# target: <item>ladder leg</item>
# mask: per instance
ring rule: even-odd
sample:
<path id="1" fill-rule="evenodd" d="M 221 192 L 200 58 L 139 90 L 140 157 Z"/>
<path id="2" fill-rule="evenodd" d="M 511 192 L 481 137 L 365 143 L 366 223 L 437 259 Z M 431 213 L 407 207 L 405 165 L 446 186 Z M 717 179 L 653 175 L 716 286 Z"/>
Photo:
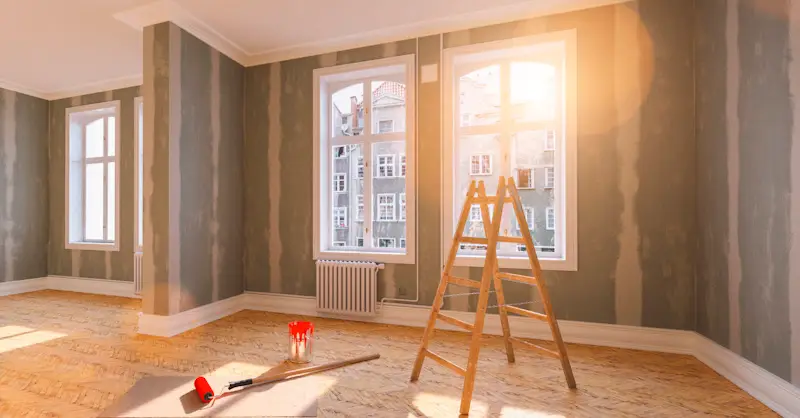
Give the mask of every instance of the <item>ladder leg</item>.
<path id="1" fill-rule="evenodd" d="M 460 412 L 461 416 L 468 416 L 473 393 L 482 337 L 486 310 L 488 305 L 489 289 L 491 282 L 491 270 L 486 266 L 484 270 L 474 325 L 464 383 L 460 408 Z"/>
<path id="2" fill-rule="evenodd" d="M 494 270 L 495 275 L 494 278 L 494 285 L 496 293 L 497 302 L 500 306 L 498 310 L 501 324 L 508 363 L 515 363 L 515 357 L 512 343 L 510 339 L 511 335 L 510 332 L 510 328 L 508 320 L 508 316 L 502 305 L 505 305 L 502 281 L 496 274 L 500 271 L 496 267 Z"/>
<path id="3" fill-rule="evenodd" d="M 569 359 L 566 347 L 561 335 L 559 326 L 556 319 L 550 300 L 546 285 L 544 279 L 539 279 L 536 286 L 542 299 L 547 320 L 560 355 L 560 359 L 567 384 L 570 389 L 576 389 L 576 383 Z"/>
<path id="4" fill-rule="evenodd" d="M 447 276 L 443 274 L 435 297 L 428 322 L 423 335 L 418 353 L 413 368 L 410 380 L 412 382 L 418 381 L 427 348 L 435 327 L 437 316 L 440 310 L 447 284 Z"/>

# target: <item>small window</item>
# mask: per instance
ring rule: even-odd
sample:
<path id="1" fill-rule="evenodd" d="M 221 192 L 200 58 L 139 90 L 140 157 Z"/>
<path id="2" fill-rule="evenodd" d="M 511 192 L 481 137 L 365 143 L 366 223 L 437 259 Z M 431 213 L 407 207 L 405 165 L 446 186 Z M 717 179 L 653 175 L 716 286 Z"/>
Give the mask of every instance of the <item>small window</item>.
<path id="1" fill-rule="evenodd" d="M 523 207 L 523 208 L 525 219 L 528 225 L 528 228 L 532 233 L 535 228 L 534 215 L 534 208 L 532 207 Z M 517 231 L 521 233 L 521 228 L 519 224 L 517 224 Z"/>
<path id="2" fill-rule="evenodd" d="M 518 245 L 520 244 L 516 245 L 516 251 L 519 252 L 526 252 L 526 246 L 524 245 Z"/>
<path id="3" fill-rule="evenodd" d="M 357 245 L 357 247 L 363 247 L 364 245 L 364 239 L 362 238 L 358 238 L 356 239 Z"/>
<path id="4" fill-rule="evenodd" d="M 492 175 L 492 159 L 491 155 L 487 154 L 477 154 L 471 156 L 470 173 L 472 175 Z"/>
<path id="5" fill-rule="evenodd" d="M 556 136 L 554 130 L 548 130 L 546 135 L 545 144 L 545 151 L 555 151 L 555 140 Z"/>
<path id="6" fill-rule="evenodd" d="M 539 251 L 549 253 L 554 253 L 555 251 L 555 247 L 553 246 L 539 246 L 541 247 L 537 247 Z"/>
<path id="7" fill-rule="evenodd" d="M 467 113 L 462 113 L 461 116 L 461 126 L 463 127 L 467 127 L 471 125 L 471 114 Z"/>
<path id="8" fill-rule="evenodd" d="M 343 125 L 347 125 L 348 123 L 348 117 L 346 116 L 342 116 L 341 120 L 341 124 Z"/>
<path id="9" fill-rule="evenodd" d="M 336 146 L 334 147 L 333 148 L 333 152 L 334 158 L 339 159 L 348 157 L 347 156 L 347 148 L 344 146 Z"/>
<path id="10" fill-rule="evenodd" d="M 364 177 L 364 160 L 363 156 L 359 156 L 357 160 L 357 178 L 361 179 L 362 178 Z"/>
<path id="11" fill-rule="evenodd" d="M 356 220 L 359 221 L 363 221 L 364 219 L 364 202 L 363 195 L 357 195 L 357 207 Z"/>
<path id="12" fill-rule="evenodd" d="M 392 120 L 383 120 L 378 122 L 377 131 L 377 133 L 381 134 L 382 133 L 389 133 L 394 132 L 394 121 Z"/>
<path id="13" fill-rule="evenodd" d="M 487 246 L 483 244 L 460 244 L 459 248 L 462 250 L 471 251 L 485 251 L 487 248 Z"/>
<path id="14" fill-rule="evenodd" d="M 400 248 L 406 248 L 406 240 L 405 238 L 401 238 L 400 241 Z"/>
<path id="15" fill-rule="evenodd" d="M 333 192 L 347 192 L 346 184 L 347 185 L 346 177 L 346 173 L 335 173 L 333 177 L 334 178 L 333 183 Z"/>
<path id="16" fill-rule="evenodd" d="M 395 194 L 391 193 L 382 193 L 378 195 L 378 221 L 395 221 Z"/>
<path id="17" fill-rule="evenodd" d="M 554 188 L 555 182 L 555 171 L 553 167 L 547 167 L 546 170 L 546 177 L 545 188 L 551 189 Z"/>
<path id="18" fill-rule="evenodd" d="M 480 205 L 473 205 L 471 206 L 470 215 L 470 221 L 473 222 L 482 222 L 482 218 Z"/>
<path id="19" fill-rule="evenodd" d="M 343 207 L 335 207 L 333 210 L 333 220 L 334 228 L 338 229 L 342 229 L 347 228 L 347 208 Z"/>
<path id="20" fill-rule="evenodd" d="M 525 169 L 517 169 L 517 186 L 521 189 L 534 189 L 534 170 L 529 168 Z"/>
<path id="21" fill-rule="evenodd" d="M 406 174 L 406 158 L 405 154 L 401 154 L 400 157 L 400 176 L 405 178 Z"/>
<path id="22" fill-rule="evenodd" d="M 555 230 L 556 221 L 555 220 L 555 212 L 553 207 L 548 207 L 546 210 L 546 226 L 547 230 Z"/>
<path id="23" fill-rule="evenodd" d="M 332 244 L 333 247 L 345 247 L 346 245 L 347 244 L 343 241 L 333 241 Z"/>
<path id="24" fill-rule="evenodd" d="M 378 238 L 378 247 L 381 248 L 395 248 L 395 242 L 396 242 L 395 238 Z"/>
<path id="25" fill-rule="evenodd" d="M 406 194 L 404 193 L 400 193 L 400 220 L 405 222 L 406 218 Z"/>
<path id="26" fill-rule="evenodd" d="M 395 177 L 395 155 L 379 155 L 378 158 L 377 174 L 376 177 L 380 178 Z"/>

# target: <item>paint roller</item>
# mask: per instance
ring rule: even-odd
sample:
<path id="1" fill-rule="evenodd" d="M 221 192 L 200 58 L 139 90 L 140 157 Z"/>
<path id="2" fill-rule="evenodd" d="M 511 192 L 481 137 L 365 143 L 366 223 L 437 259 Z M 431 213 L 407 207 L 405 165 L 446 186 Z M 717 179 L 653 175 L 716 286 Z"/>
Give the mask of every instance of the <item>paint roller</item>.
<path id="1" fill-rule="evenodd" d="M 363 362 L 374 360 L 380 358 L 380 354 L 372 354 L 366 356 L 299 369 L 291 370 L 274 375 L 241 380 L 229 383 L 223 387 L 222 391 L 231 390 L 235 388 L 262 384 L 273 383 L 294 378 L 298 378 Z M 198 396 L 203 403 L 208 403 L 222 395 L 215 395 L 207 380 L 202 376 L 195 379 L 194 384 Z"/>

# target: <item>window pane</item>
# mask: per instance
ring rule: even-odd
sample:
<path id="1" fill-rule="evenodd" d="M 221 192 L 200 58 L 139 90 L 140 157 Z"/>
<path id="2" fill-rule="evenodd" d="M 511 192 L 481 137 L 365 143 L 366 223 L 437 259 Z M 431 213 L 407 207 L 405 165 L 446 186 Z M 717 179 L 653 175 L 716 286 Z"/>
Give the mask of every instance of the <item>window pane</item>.
<path id="1" fill-rule="evenodd" d="M 103 146 L 104 138 L 104 119 L 100 118 L 90 123 L 86 126 L 86 142 L 85 157 L 90 158 L 104 156 L 104 150 Z"/>
<path id="2" fill-rule="evenodd" d="M 85 192 L 84 235 L 85 240 L 104 240 L 103 225 L 104 194 L 103 185 L 104 181 L 103 177 L 104 163 L 86 164 Z"/>
<path id="3" fill-rule="evenodd" d="M 143 156 L 143 105 L 140 103 L 139 110 L 139 118 L 138 125 L 139 123 L 138 154 L 139 152 L 138 169 L 138 207 L 139 219 L 137 237 L 137 242 L 140 247 L 143 245 L 143 225 L 144 221 L 143 212 Z"/>
<path id="4" fill-rule="evenodd" d="M 115 240 L 115 203 L 116 198 L 115 189 L 116 185 L 115 180 L 115 163 L 111 161 L 108 165 L 107 188 L 108 186 L 107 201 L 107 239 L 111 241 Z"/>
<path id="5" fill-rule="evenodd" d="M 112 116 L 107 118 L 108 156 L 115 156 L 115 138 L 116 130 L 115 117 Z"/>
<path id="6" fill-rule="evenodd" d="M 406 221 L 400 219 L 400 194 L 406 192 L 406 178 L 399 175 L 399 156 L 405 152 L 405 141 L 393 141 L 391 142 L 381 142 L 373 144 L 373 153 L 372 157 L 374 178 L 372 183 L 373 221 L 373 244 L 379 248 L 393 248 L 385 251 L 403 253 L 404 249 L 399 246 L 400 239 L 406 238 Z"/>
<path id="7" fill-rule="evenodd" d="M 363 235 L 364 231 L 363 218 L 363 200 L 364 178 L 358 176 L 359 168 L 359 162 L 363 162 L 362 148 L 360 144 L 342 145 L 340 151 L 333 147 L 334 152 L 341 151 L 340 157 L 335 154 L 331 160 L 332 195 L 330 248 L 337 247 L 363 247 Z M 359 213 L 359 203 L 361 203 L 361 213 Z"/>
<path id="8" fill-rule="evenodd" d="M 500 122 L 500 106 L 501 102 L 500 91 L 500 65 L 493 65 L 472 72 L 461 77 L 459 81 L 460 126 L 492 125 Z"/>
<path id="9" fill-rule="evenodd" d="M 363 83 L 357 83 L 341 89 L 334 93 L 331 98 L 333 110 L 332 121 L 332 131 L 333 137 L 361 135 L 363 132 L 364 120 L 364 108 L 363 104 L 364 94 L 364 90 Z"/>
<path id="10" fill-rule="evenodd" d="M 404 132 L 406 119 L 406 86 L 402 83 L 391 81 L 371 81 L 372 99 L 372 113 L 373 133 L 381 133 Z"/>
<path id="11" fill-rule="evenodd" d="M 557 85 L 556 70 L 552 65 L 534 62 L 512 62 L 510 70 L 510 94 L 512 110 L 512 119 L 516 122 L 535 122 L 554 120 L 557 113 L 557 92 L 560 90 Z"/>

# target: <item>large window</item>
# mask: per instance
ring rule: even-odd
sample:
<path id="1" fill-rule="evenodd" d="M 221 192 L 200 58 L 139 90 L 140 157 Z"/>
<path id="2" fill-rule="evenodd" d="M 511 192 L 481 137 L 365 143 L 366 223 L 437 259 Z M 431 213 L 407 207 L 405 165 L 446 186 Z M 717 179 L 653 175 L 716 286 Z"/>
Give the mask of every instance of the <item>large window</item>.
<path id="1" fill-rule="evenodd" d="M 535 246 L 544 269 L 575 270 L 577 266 L 577 214 L 575 70 L 576 56 L 574 30 L 447 49 L 443 65 L 445 96 L 444 193 L 445 229 L 443 247 L 448 248 L 470 183 L 474 180 L 484 181 L 488 195 L 495 194 L 500 175 L 516 182 Z M 529 262 L 514 243 L 500 243 L 497 248 L 501 267 L 526 268 Z M 485 247 L 464 245 L 459 250 L 455 265 L 483 266 Z M 479 212 L 473 208 L 463 233 L 468 236 L 486 237 Z M 520 231 L 513 210 L 506 204 L 500 230 L 512 233 Z M 544 220 L 545 228 L 536 228 L 534 221 L 538 218 Z"/>
<path id="2" fill-rule="evenodd" d="M 143 101 L 141 97 L 137 97 L 134 101 L 134 120 L 136 148 L 135 159 L 135 231 L 135 238 L 134 247 L 136 252 L 141 252 L 143 247 L 143 175 L 144 171 L 143 166 L 144 147 L 143 138 L 144 134 L 143 127 L 144 112 L 143 111 Z"/>
<path id="3" fill-rule="evenodd" d="M 414 56 L 405 56 L 315 70 L 315 194 L 318 201 L 314 206 L 315 258 L 414 263 L 414 224 L 415 220 L 414 177 L 415 148 L 414 143 Z M 401 240 L 408 245 L 396 245 Z"/>
<path id="4" fill-rule="evenodd" d="M 116 161 L 117 150 L 119 149 L 119 101 L 69 108 L 66 115 L 66 185 L 67 192 L 66 209 L 66 247 L 74 249 L 119 250 L 118 241 L 119 230 L 117 221 L 119 217 L 118 199 L 119 179 Z"/>

